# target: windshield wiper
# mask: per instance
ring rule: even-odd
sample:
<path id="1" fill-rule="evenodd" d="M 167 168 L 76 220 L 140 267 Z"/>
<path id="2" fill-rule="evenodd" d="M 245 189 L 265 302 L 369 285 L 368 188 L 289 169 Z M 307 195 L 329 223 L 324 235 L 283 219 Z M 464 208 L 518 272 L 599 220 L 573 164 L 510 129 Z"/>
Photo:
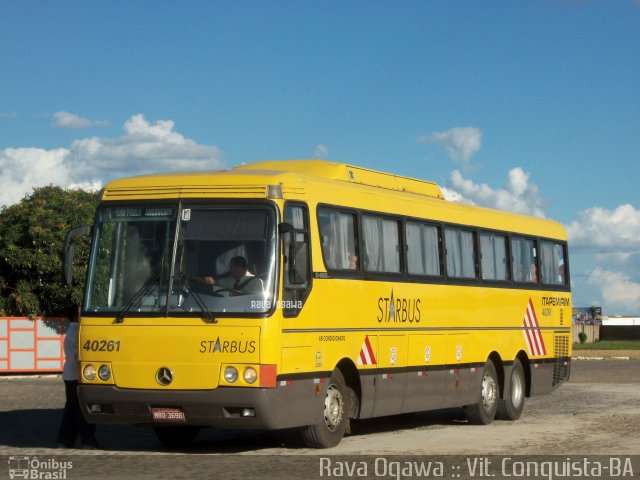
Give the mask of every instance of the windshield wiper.
<path id="1" fill-rule="evenodd" d="M 206 305 L 199 293 L 196 290 L 192 289 L 189 281 L 187 277 L 184 273 L 180 273 L 180 280 L 183 281 L 188 290 L 187 289 L 187 293 L 191 293 L 197 305 L 200 309 L 203 316 L 203 320 L 207 323 L 217 323 L 217 319 L 213 315 L 213 314 Z"/>
<path id="2" fill-rule="evenodd" d="M 158 273 L 157 275 L 150 277 L 140 288 L 126 304 L 114 319 L 114 323 L 122 323 L 126 315 L 134 306 L 149 290 L 152 285 L 161 277 Z"/>

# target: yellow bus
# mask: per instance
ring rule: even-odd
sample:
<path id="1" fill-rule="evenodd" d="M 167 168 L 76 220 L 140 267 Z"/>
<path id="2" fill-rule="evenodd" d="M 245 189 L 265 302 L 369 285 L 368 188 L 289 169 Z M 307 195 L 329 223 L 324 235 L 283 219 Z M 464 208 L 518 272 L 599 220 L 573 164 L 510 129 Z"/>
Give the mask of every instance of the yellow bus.
<path id="1" fill-rule="evenodd" d="M 154 427 L 159 440 L 172 447 L 192 443 L 201 427 L 236 429 L 278 429 L 300 427 L 307 446 L 322 448 L 335 446 L 350 429 L 350 420 L 462 406 L 470 423 L 487 424 L 495 419 L 519 419 L 527 396 L 548 393 L 569 377 L 571 349 L 571 300 L 566 235 L 560 223 L 446 201 L 437 184 L 322 160 L 258 162 L 216 172 L 158 174 L 112 181 L 102 189 L 94 226 L 70 231 L 64 249 L 69 250 L 75 235 L 91 232 L 92 240 L 79 334 L 80 400 L 86 419 L 96 424 L 134 424 Z M 70 251 L 66 263 L 68 282 L 73 261 Z"/>

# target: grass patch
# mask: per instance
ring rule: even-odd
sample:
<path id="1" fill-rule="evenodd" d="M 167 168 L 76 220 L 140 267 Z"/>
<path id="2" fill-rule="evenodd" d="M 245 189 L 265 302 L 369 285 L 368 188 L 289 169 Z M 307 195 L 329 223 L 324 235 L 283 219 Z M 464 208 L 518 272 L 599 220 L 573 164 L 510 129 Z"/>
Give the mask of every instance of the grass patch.
<path id="1" fill-rule="evenodd" d="M 610 340 L 612 341 L 602 341 L 591 343 L 586 343 L 582 344 L 576 343 L 573 344 L 573 349 L 576 350 L 640 350 L 640 340 L 626 340 L 616 341 Z"/>

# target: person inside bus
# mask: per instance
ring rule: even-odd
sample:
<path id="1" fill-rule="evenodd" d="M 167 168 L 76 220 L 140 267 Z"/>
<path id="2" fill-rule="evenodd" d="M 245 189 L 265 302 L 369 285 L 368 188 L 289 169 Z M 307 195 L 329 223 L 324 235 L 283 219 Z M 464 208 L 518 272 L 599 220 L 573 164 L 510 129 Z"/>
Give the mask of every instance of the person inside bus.
<path id="1" fill-rule="evenodd" d="M 354 254 L 349 253 L 348 257 L 349 261 L 349 265 L 348 269 L 351 270 L 357 270 L 358 268 L 358 256 Z"/>
<path id="2" fill-rule="evenodd" d="M 536 283 L 538 282 L 537 269 L 535 262 L 532 262 L 528 269 L 524 266 L 521 265 L 517 272 L 516 271 L 514 280 L 518 282 Z"/>
<path id="3" fill-rule="evenodd" d="M 261 279 L 248 271 L 248 266 L 247 261 L 242 255 L 231 258 L 228 272 L 219 276 L 210 276 L 198 277 L 199 281 L 207 285 L 211 285 L 238 294 L 257 294 L 263 292 L 263 283 Z"/>
<path id="4" fill-rule="evenodd" d="M 534 261 L 531 265 L 530 270 L 530 275 L 528 279 L 530 281 L 534 283 L 538 283 L 537 267 Z"/>

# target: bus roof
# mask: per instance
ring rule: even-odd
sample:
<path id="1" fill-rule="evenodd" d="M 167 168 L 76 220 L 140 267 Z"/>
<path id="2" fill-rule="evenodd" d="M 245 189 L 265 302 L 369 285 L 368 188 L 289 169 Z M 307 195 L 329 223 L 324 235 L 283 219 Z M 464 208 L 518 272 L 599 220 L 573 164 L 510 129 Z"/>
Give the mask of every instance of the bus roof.
<path id="1" fill-rule="evenodd" d="M 266 161 L 243 165 L 234 168 L 234 170 L 259 170 L 289 172 L 294 172 L 340 181 L 423 195 L 443 199 L 445 199 L 438 185 L 432 182 L 397 175 L 345 164 L 319 160 L 290 160 L 288 161 Z"/>
<path id="2" fill-rule="evenodd" d="M 554 221 L 513 213 L 494 210 L 445 200 L 441 190 L 435 183 L 367 169 L 350 165 L 320 160 L 281 160 L 251 163 L 220 171 L 180 172 L 148 175 L 115 180 L 106 185 L 102 193 L 102 200 L 139 200 L 185 198 L 278 198 L 304 200 L 314 203 L 332 204 L 366 210 L 382 210 L 387 213 L 435 220 L 493 229 L 526 233 L 560 239 L 566 239 L 566 234 L 560 224 Z M 278 193 L 273 196 L 275 186 Z"/>
<path id="3" fill-rule="evenodd" d="M 297 184 L 313 182 L 314 178 L 373 187 L 392 191 L 412 193 L 439 199 L 444 199 L 442 192 L 435 183 L 345 164 L 319 160 L 285 160 L 283 161 L 268 161 L 239 165 L 229 170 L 215 171 L 183 172 L 147 175 L 115 180 L 106 185 L 102 195 L 103 200 L 143 198 L 158 196 L 165 198 L 185 198 L 191 196 L 214 196 L 218 193 L 228 194 L 233 197 L 244 196 L 254 196 L 265 197 L 267 185 L 281 184 L 285 188 Z"/>

